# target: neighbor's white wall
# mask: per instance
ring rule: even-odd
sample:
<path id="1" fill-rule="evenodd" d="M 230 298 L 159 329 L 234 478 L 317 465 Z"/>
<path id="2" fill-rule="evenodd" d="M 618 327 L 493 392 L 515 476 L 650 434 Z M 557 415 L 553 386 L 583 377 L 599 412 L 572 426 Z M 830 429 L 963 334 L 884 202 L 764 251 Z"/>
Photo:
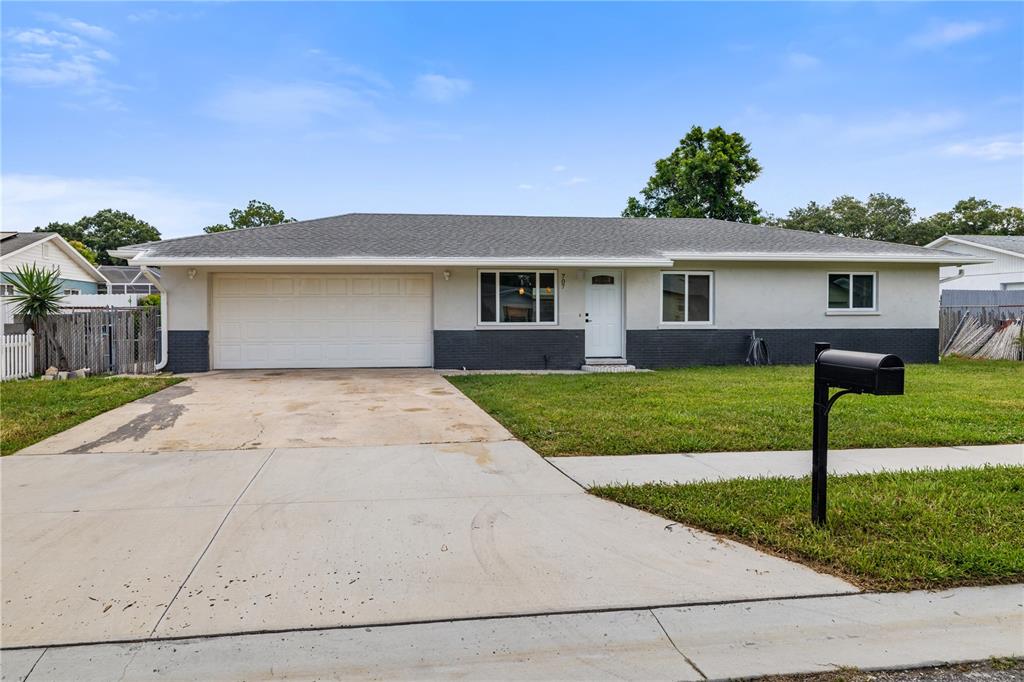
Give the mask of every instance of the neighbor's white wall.
<path id="1" fill-rule="evenodd" d="M 57 243 L 54 238 L 42 244 L 37 243 L 21 251 L 3 257 L 0 269 L 5 272 L 13 272 L 18 266 L 35 264 L 48 270 L 56 267 L 59 271 L 62 279 L 86 282 L 99 282 L 95 274 L 87 270 L 74 261 Z"/>
<path id="2" fill-rule="evenodd" d="M 1024 283 L 1024 257 L 1002 254 L 978 247 L 959 243 L 943 243 L 937 248 L 993 259 L 993 263 L 976 264 L 963 266 L 964 276 L 941 285 L 941 289 L 1000 290 L 1008 283 Z M 941 267 L 939 275 L 943 278 L 955 276 L 960 268 L 954 267 Z"/>
<path id="3" fill-rule="evenodd" d="M 714 327 L 722 329 L 774 329 L 783 328 L 806 329 L 831 328 L 930 328 L 938 326 L 938 267 L 933 265 L 882 265 L 874 264 L 677 262 L 674 269 L 714 271 Z M 878 315 L 826 315 L 826 289 L 827 273 L 837 271 L 878 272 Z M 660 269 L 638 269 L 630 270 L 627 277 L 626 304 L 628 329 L 648 329 L 669 328 L 677 325 L 662 325 L 660 319 L 661 294 Z"/>

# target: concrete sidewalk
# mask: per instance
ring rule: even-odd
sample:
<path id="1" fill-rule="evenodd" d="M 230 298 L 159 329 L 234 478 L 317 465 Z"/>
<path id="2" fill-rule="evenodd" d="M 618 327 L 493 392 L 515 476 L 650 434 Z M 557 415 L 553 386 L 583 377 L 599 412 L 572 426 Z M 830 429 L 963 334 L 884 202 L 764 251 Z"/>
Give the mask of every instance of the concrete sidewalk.
<path id="1" fill-rule="evenodd" d="M 1010 585 L 931 592 L 872 594 L 510 618 L 479 619 L 393 626 L 310 630 L 264 634 L 2 651 L 3 680 L 27 680 L 400 679 L 584 679 L 698 680 L 829 671 L 845 666 L 866 669 L 905 668 L 1024 654 L 1024 585 Z"/>
<path id="2" fill-rule="evenodd" d="M 669 482 L 687 483 L 708 480 L 712 481 L 748 477 L 802 477 L 811 474 L 811 451 L 790 452 L 743 452 L 609 456 L 557 457 L 547 458 L 549 462 L 583 486 Z M 834 450 L 829 452 L 829 472 L 833 474 L 869 473 L 891 471 L 981 467 L 987 465 L 1024 465 L 1024 444 L 920 448 L 899 448 Z"/>

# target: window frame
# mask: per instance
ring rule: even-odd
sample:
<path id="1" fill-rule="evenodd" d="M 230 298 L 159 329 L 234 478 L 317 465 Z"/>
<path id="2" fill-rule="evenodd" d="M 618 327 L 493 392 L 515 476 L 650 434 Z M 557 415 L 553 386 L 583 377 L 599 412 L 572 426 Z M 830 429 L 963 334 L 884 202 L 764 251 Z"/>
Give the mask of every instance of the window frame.
<path id="1" fill-rule="evenodd" d="M 477 295 L 475 303 L 477 313 L 476 318 L 477 325 L 481 327 L 504 327 L 523 328 L 543 326 L 544 327 L 557 326 L 559 322 L 559 281 L 558 270 L 552 269 L 504 268 L 506 269 L 478 269 L 476 274 L 477 284 Z M 554 321 L 508 322 L 500 322 L 500 276 L 504 273 L 533 273 L 536 281 L 534 301 L 535 311 L 539 318 L 540 304 L 540 275 L 545 274 L 551 274 L 553 278 L 554 310 Z M 495 274 L 495 321 L 483 321 L 481 308 L 482 298 L 482 274 Z"/>
<path id="2" fill-rule="evenodd" d="M 827 314 L 837 315 L 852 314 L 874 314 L 878 312 L 878 289 L 879 279 L 877 271 L 830 271 L 826 274 L 825 309 Z M 829 286 L 830 280 L 834 275 L 846 276 L 850 278 L 849 306 L 842 308 L 829 306 Z M 872 307 L 853 307 L 853 276 L 872 276 Z"/>
<path id="3" fill-rule="evenodd" d="M 0 297 L 12 297 L 16 295 L 16 291 L 13 284 L 8 282 L 2 282 L 0 285 Z"/>
<path id="4" fill-rule="evenodd" d="M 67 287 L 63 289 L 63 296 L 76 295 L 81 295 L 82 292 L 80 288 Z"/>
<path id="5" fill-rule="evenodd" d="M 715 324 L 716 310 L 715 272 L 710 270 L 661 270 L 659 274 L 658 298 L 659 320 L 660 326 L 683 327 L 710 327 Z M 664 275 L 686 275 L 686 290 L 684 306 L 686 321 L 664 320 Z M 709 276 L 709 319 L 705 321 L 689 321 L 689 298 L 690 294 L 689 275 Z"/>

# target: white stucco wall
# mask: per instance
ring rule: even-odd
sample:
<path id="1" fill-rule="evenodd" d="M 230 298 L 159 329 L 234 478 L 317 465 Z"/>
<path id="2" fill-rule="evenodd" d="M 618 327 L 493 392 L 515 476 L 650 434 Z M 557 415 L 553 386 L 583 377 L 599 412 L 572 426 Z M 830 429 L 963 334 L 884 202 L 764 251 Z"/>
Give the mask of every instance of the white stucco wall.
<path id="1" fill-rule="evenodd" d="M 933 265 L 885 265 L 847 264 L 679 262 L 675 269 L 714 271 L 714 327 L 719 329 L 836 328 L 935 328 L 938 323 L 938 267 Z M 373 273 L 377 272 L 432 273 L 434 328 L 439 330 L 506 329 L 510 327 L 478 326 L 478 269 L 473 267 L 429 268 L 404 267 L 312 268 L 263 267 L 259 268 L 215 269 L 220 272 Z M 212 269 L 198 268 L 195 277 L 189 280 L 186 267 L 163 267 L 161 280 L 168 293 L 169 330 L 210 330 L 208 294 L 212 285 Z M 878 314 L 863 315 L 831 315 L 826 313 L 826 273 L 838 271 L 878 271 Z M 661 329 L 660 314 L 661 299 L 660 268 L 635 268 L 625 270 L 625 312 L 627 329 Z M 554 328 L 577 329 L 584 327 L 585 291 L 584 269 L 570 268 L 558 270 L 558 323 Z M 448 281 L 442 276 L 445 269 L 451 273 Z M 561 285 L 561 275 L 565 274 L 565 287 Z"/>
<path id="2" fill-rule="evenodd" d="M 938 247 L 948 250 L 993 259 L 992 263 L 976 264 L 963 266 L 964 276 L 942 284 L 941 289 L 996 290 L 1007 288 L 1024 288 L 1024 257 L 999 253 L 972 245 L 957 243 L 947 243 Z M 952 266 L 940 268 L 940 277 L 945 278 L 956 276 L 959 268 Z"/>
<path id="3" fill-rule="evenodd" d="M 677 262 L 673 269 L 710 271 L 714 273 L 713 327 L 721 329 L 773 329 L 784 328 L 807 329 L 842 328 L 933 328 L 938 326 L 938 268 L 934 265 L 875 265 L 860 263 L 775 263 Z M 828 272 L 878 272 L 878 314 L 829 314 L 826 307 L 827 277 Z M 626 293 L 627 329 L 671 328 L 677 325 L 662 325 L 660 319 L 661 294 L 660 269 L 633 269 L 628 272 Z"/>

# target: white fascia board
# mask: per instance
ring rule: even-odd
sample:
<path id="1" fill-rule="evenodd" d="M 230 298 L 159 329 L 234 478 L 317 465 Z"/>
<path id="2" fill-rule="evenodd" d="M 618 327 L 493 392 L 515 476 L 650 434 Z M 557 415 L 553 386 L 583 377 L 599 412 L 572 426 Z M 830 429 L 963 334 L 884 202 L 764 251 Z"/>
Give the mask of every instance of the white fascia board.
<path id="1" fill-rule="evenodd" d="M 1006 255 L 1024 258 L 1024 253 L 997 247 L 967 239 L 949 236 L 944 236 L 924 246 L 924 248 L 936 248 L 935 245 L 944 242 L 967 245 Z"/>
<path id="2" fill-rule="evenodd" d="M 671 265 L 671 260 L 660 258 L 553 258 L 522 257 L 514 258 L 301 258 L 194 258 L 147 257 L 144 253 L 129 259 L 131 264 L 168 267 L 173 266 L 196 267 L 267 266 L 407 266 L 456 267 L 460 266 L 483 267 L 604 267 L 610 266 L 629 267 L 658 267 Z"/>
<path id="3" fill-rule="evenodd" d="M 974 264 L 992 262 L 992 260 L 975 256 L 951 257 L 951 254 L 937 254 L 933 256 L 905 256 L 895 255 L 891 256 L 834 253 L 824 254 L 773 253 L 666 253 L 665 256 L 675 261 L 706 261 L 789 262 L 844 262 L 887 263 L 927 263 L 941 265 Z"/>

